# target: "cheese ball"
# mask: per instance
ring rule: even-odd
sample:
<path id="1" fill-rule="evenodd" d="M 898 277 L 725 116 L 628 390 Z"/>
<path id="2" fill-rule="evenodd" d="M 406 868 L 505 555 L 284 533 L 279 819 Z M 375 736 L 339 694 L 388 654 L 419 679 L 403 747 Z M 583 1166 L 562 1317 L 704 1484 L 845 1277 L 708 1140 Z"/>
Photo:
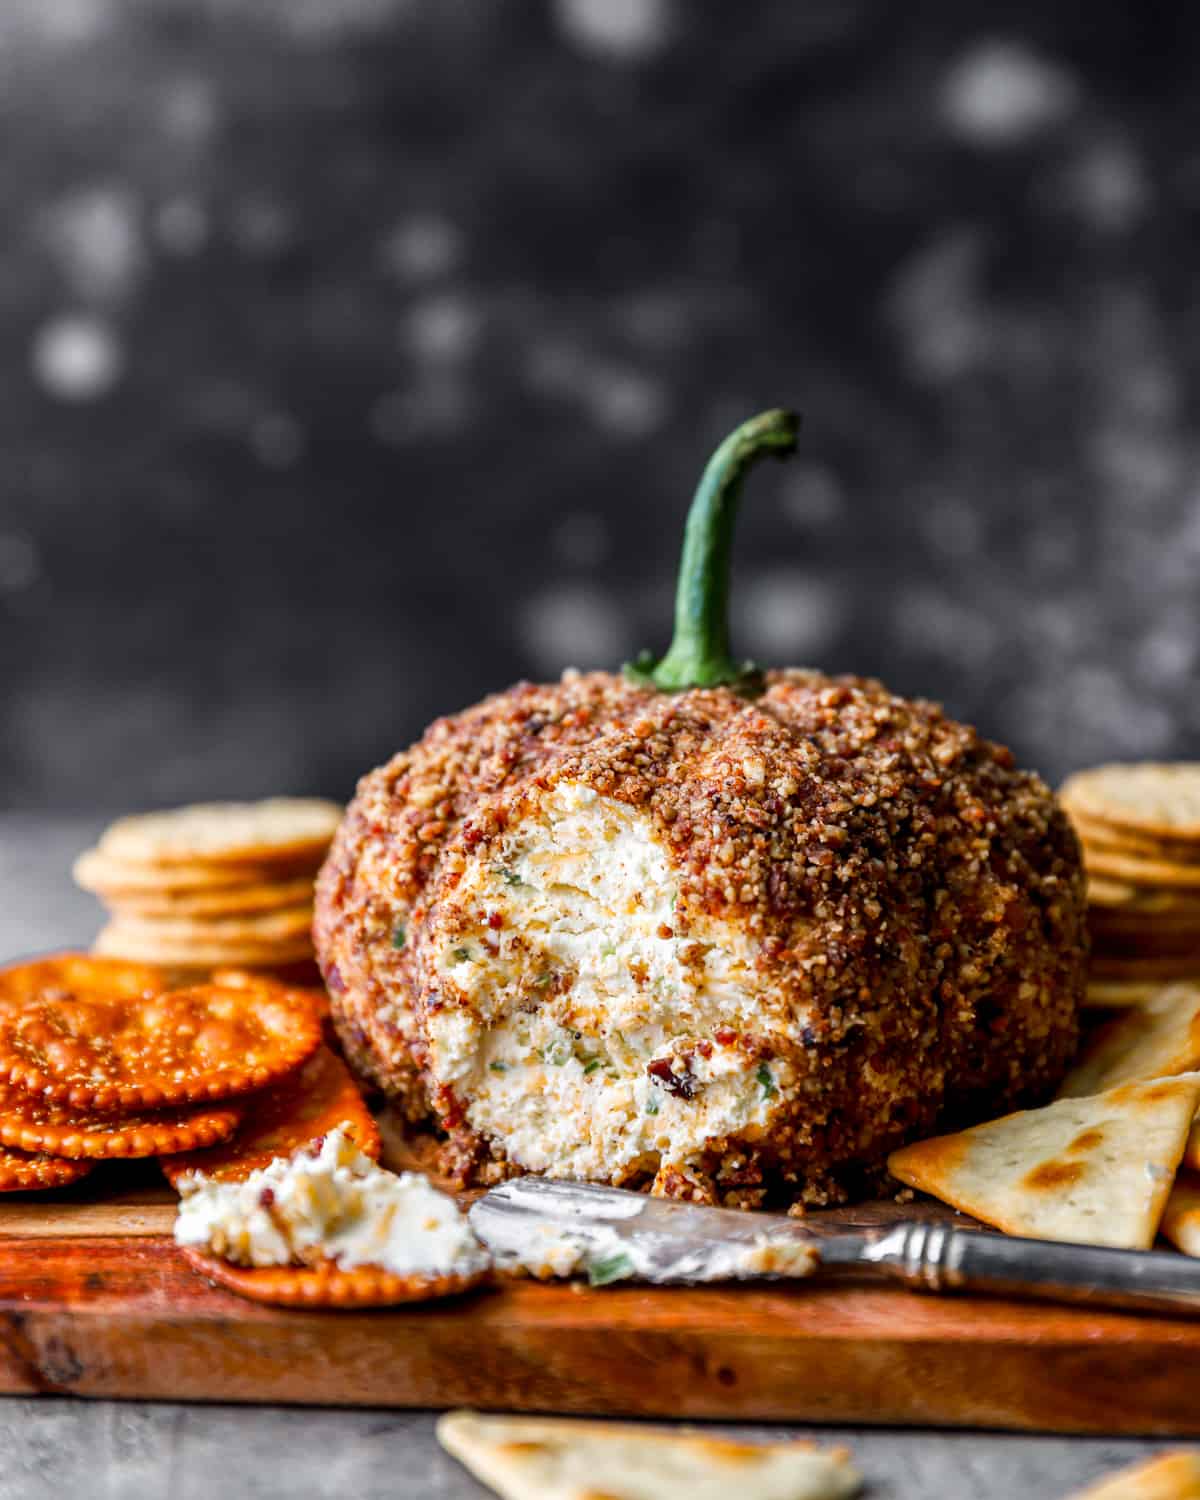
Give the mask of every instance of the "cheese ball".
<path id="1" fill-rule="evenodd" d="M 1078 843 L 1064 814 L 1039 778 L 1014 768 L 1011 755 L 927 703 L 896 698 L 875 682 L 788 670 L 766 674 L 755 697 L 724 686 L 663 694 L 608 673 L 568 674 L 554 686 L 521 685 L 432 726 L 420 742 L 362 780 L 318 881 L 314 938 L 347 1058 L 413 1120 L 431 1118 L 447 1137 L 446 1160 L 462 1181 L 488 1182 L 519 1171 L 582 1179 L 737 1205 L 826 1200 L 876 1172 L 892 1149 L 936 1130 L 1048 1099 L 1073 1055 L 1085 976 L 1085 899 Z"/>

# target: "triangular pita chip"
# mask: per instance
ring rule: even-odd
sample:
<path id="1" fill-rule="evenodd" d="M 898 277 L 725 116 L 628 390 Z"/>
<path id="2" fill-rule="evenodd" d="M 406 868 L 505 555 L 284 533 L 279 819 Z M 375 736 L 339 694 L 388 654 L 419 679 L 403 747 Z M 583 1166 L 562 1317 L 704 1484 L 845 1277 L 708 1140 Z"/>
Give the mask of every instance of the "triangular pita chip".
<path id="1" fill-rule="evenodd" d="M 739 1500 L 839 1500 L 857 1494 L 862 1480 L 843 1450 L 820 1450 L 801 1440 L 752 1445 L 684 1430 L 667 1430 L 631 1424 L 485 1415 L 462 1411 L 445 1414 L 438 1422 L 437 1434 L 442 1446 L 505 1500 L 665 1500 L 726 1500 L 735 1493 Z"/>
<path id="2" fill-rule="evenodd" d="M 1095 1095 L 1123 1083 L 1179 1075 L 1200 1067 L 1200 985 L 1189 981 L 1165 985 L 1157 995 L 1096 1031 L 1060 1089 L 1059 1098 Z"/>
<path id="3" fill-rule="evenodd" d="M 1160 1227 L 1162 1234 L 1181 1250 L 1190 1256 L 1200 1256 L 1200 1176 L 1184 1169 L 1178 1174 L 1167 1201 Z"/>
<path id="4" fill-rule="evenodd" d="M 1051 1240 L 1147 1249 L 1152 1243 L 1196 1110 L 1200 1077 L 1190 1076 L 1124 1085 L 1100 1096 L 1059 1100 L 1043 1108 L 1011 1114 L 964 1131 L 904 1147 L 889 1158 L 889 1169 L 895 1177 L 1011 1234 Z"/>
<path id="5" fill-rule="evenodd" d="M 1200 1500 L 1200 1454 L 1193 1451 L 1181 1451 L 1163 1455 L 1121 1470 L 1074 1496 L 1072 1500 Z"/>

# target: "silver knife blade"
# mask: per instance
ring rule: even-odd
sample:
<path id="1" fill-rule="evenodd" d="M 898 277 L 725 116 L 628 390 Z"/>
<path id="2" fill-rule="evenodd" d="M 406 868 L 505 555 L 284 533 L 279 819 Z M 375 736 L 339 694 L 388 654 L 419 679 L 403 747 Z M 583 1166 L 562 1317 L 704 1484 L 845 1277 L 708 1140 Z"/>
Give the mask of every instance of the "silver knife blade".
<path id="1" fill-rule="evenodd" d="M 585 1270 L 593 1284 L 632 1278 L 660 1284 L 806 1276 L 822 1264 L 851 1264 L 861 1260 L 866 1236 L 842 1233 L 826 1240 L 795 1220 L 780 1216 L 705 1207 L 592 1184 L 528 1177 L 511 1181 L 491 1190 L 468 1211 L 472 1228 L 501 1266 L 522 1267 L 536 1274 L 553 1275 Z"/>
<path id="2" fill-rule="evenodd" d="M 614 1189 L 530 1177 L 495 1188 L 470 1209 L 471 1226 L 504 1266 L 522 1266 L 535 1274 L 564 1275 L 583 1269 L 596 1285 L 631 1278 L 664 1284 L 806 1276 L 820 1266 L 853 1267 L 924 1292 L 974 1292 L 1159 1312 L 1200 1314 L 1200 1263 L 1175 1253 L 1018 1238 L 934 1218 L 894 1220 L 862 1208 L 869 1225 L 859 1233 L 814 1230 L 814 1225 L 774 1215 L 747 1214 L 658 1199 Z"/>

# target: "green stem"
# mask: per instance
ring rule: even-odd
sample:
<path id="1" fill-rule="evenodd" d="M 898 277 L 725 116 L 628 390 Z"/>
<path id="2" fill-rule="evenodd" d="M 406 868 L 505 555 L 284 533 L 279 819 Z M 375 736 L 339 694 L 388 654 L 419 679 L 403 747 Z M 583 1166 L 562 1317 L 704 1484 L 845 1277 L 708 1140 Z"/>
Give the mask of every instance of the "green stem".
<path id="1" fill-rule="evenodd" d="M 752 663 L 736 662 L 730 654 L 728 636 L 728 597 L 733 530 L 742 483 L 747 471 L 762 457 L 784 458 L 795 451 L 800 418 L 793 412 L 778 409 L 764 412 L 742 424 L 722 443 L 708 463 L 694 497 L 687 520 L 677 585 L 674 634 L 668 653 L 656 663 L 646 651 L 624 670 L 634 679 L 668 692 L 723 685 L 752 689 L 762 676 Z"/>

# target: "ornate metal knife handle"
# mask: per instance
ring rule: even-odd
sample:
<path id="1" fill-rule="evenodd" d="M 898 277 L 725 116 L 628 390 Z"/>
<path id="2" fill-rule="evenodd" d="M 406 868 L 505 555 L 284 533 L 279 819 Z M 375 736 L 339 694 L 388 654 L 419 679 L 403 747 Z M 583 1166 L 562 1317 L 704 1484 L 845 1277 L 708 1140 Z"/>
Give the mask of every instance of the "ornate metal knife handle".
<path id="1" fill-rule="evenodd" d="M 911 1286 L 933 1292 L 972 1291 L 1130 1309 L 1200 1315 L 1200 1260 L 1169 1252 L 1137 1251 L 1018 1238 L 930 1223 L 905 1222 L 868 1239 L 859 1262 L 874 1265 Z"/>

